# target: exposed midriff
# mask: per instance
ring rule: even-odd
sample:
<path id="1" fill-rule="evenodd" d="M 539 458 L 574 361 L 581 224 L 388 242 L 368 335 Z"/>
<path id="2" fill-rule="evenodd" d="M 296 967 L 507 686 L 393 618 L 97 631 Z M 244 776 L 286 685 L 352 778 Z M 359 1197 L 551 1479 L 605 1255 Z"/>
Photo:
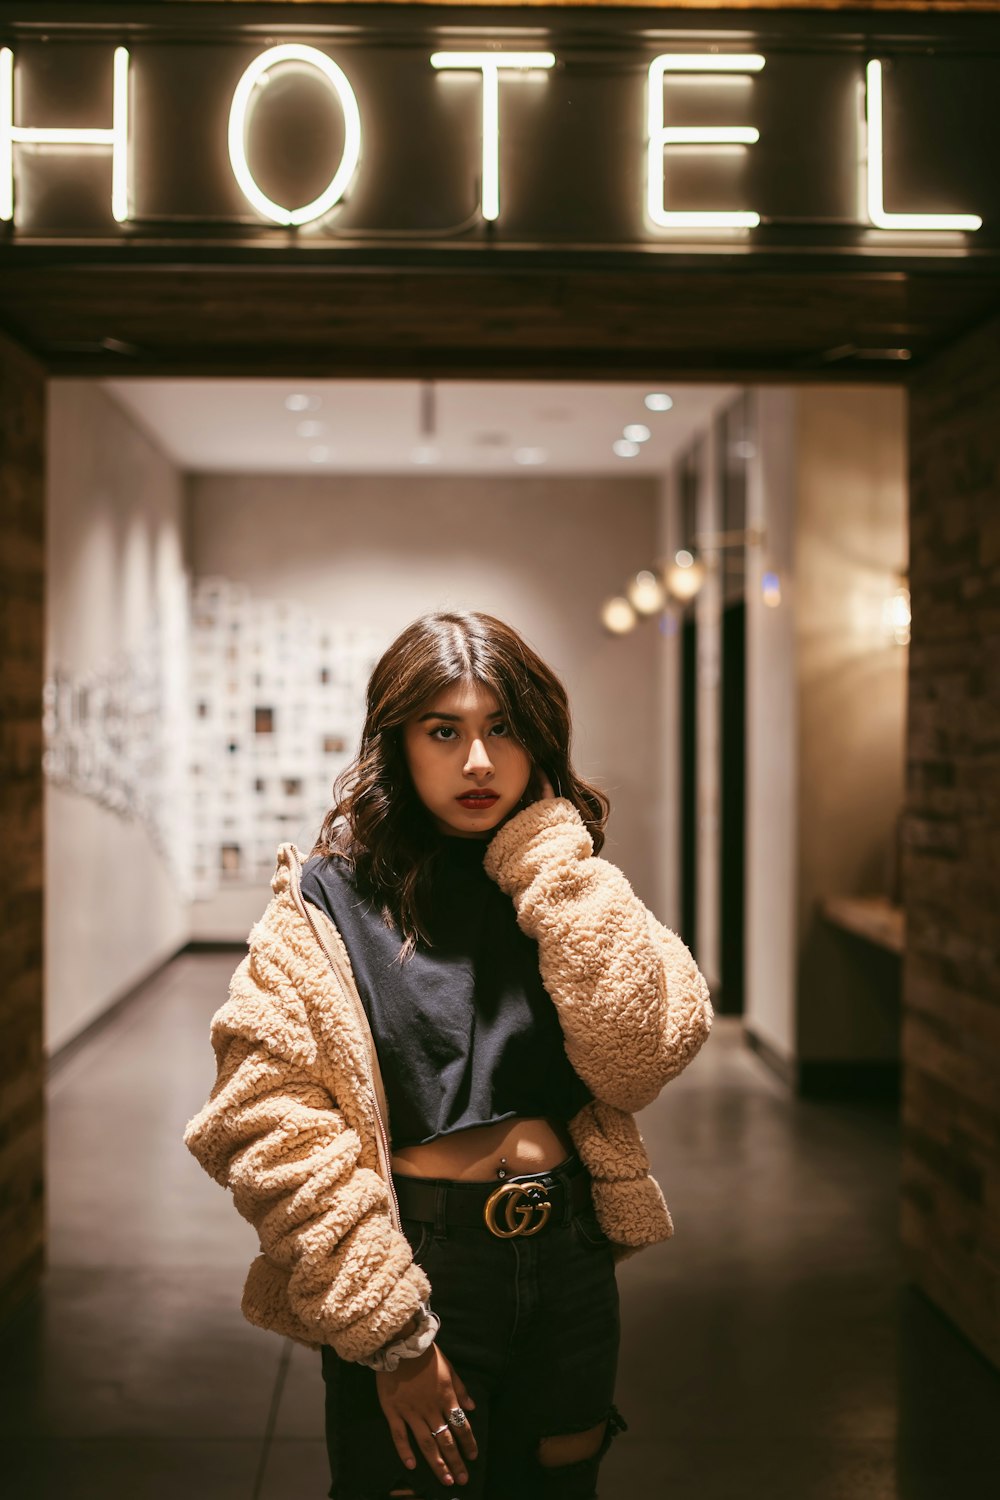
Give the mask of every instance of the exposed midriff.
<path id="1" fill-rule="evenodd" d="M 547 1170 L 562 1163 L 574 1150 L 572 1140 L 563 1122 L 533 1117 L 516 1117 L 490 1124 L 470 1127 L 425 1143 L 411 1145 L 392 1152 L 391 1169 L 403 1175 L 485 1181 L 496 1179 L 501 1166 L 506 1177 Z"/>

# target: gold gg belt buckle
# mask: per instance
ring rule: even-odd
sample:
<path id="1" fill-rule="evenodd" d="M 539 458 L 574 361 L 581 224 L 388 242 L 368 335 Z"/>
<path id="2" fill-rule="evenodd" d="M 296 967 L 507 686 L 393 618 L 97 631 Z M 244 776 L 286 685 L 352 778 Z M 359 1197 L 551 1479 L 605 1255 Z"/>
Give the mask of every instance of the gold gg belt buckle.
<path id="1" fill-rule="evenodd" d="M 537 1233 L 547 1223 L 552 1207 L 552 1201 L 547 1197 L 540 1201 L 531 1197 L 532 1190 L 543 1193 L 547 1191 L 544 1184 L 532 1181 L 524 1183 L 506 1183 L 491 1193 L 484 1206 L 484 1222 L 491 1233 L 498 1237 L 506 1238 Z M 505 1200 L 503 1218 L 507 1227 L 502 1227 L 498 1220 L 500 1205 Z M 542 1217 L 528 1227 L 536 1208 Z M 521 1197 L 527 1199 L 527 1203 L 520 1202 Z"/>

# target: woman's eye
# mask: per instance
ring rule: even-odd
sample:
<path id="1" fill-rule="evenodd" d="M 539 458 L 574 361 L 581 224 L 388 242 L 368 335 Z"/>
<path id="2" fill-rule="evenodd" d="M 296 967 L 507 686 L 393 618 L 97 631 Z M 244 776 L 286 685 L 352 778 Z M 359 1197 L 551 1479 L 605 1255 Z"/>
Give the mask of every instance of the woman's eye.
<path id="1" fill-rule="evenodd" d="M 429 737 L 433 738 L 445 732 L 450 736 L 455 732 L 451 726 L 447 725 L 440 725 L 429 731 Z M 492 726 L 495 729 L 504 729 L 504 737 L 507 737 L 507 727 L 503 720 Z M 441 742 L 451 742 L 449 739 Z"/>

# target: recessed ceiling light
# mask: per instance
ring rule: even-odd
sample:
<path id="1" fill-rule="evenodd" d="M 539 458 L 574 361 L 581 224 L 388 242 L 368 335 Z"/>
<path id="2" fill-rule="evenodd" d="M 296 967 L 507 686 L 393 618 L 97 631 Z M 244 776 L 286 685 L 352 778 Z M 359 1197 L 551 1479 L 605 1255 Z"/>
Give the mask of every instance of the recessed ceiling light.
<path id="1" fill-rule="evenodd" d="M 513 454 L 514 461 L 520 465 L 537 465 L 544 464 L 547 459 L 547 451 L 537 447 L 522 447 L 515 450 Z"/>
<path id="2" fill-rule="evenodd" d="M 661 412 L 670 410 L 673 405 L 673 400 L 668 394 L 660 392 L 648 393 L 643 401 L 648 410 L 656 412 Z"/>
<path id="3" fill-rule="evenodd" d="M 651 433 L 649 428 L 643 424 L 634 423 L 625 426 L 623 434 L 625 439 L 631 442 L 641 444 L 649 440 Z"/>
<path id="4" fill-rule="evenodd" d="M 432 464 L 438 462 L 440 457 L 438 449 L 430 445 L 422 445 L 413 449 L 410 454 L 411 462 L 418 464 Z"/>
<path id="5" fill-rule="evenodd" d="M 286 397 L 285 402 L 286 409 L 292 412 L 315 411 L 321 406 L 321 400 L 318 396 L 297 392 Z"/>
<path id="6" fill-rule="evenodd" d="M 310 449 L 308 455 L 309 461 L 316 464 L 325 462 L 328 459 L 330 450 L 327 446 L 321 445 Z"/>
<path id="7" fill-rule="evenodd" d="M 319 436 L 324 430 L 324 422 L 313 419 L 308 419 L 298 423 L 296 429 L 297 434 L 303 438 L 314 438 Z"/>
<path id="8" fill-rule="evenodd" d="M 618 457 L 626 459 L 633 458 L 640 452 L 640 447 L 638 443 L 625 439 L 619 439 L 612 444 L 613 451 Z"/>

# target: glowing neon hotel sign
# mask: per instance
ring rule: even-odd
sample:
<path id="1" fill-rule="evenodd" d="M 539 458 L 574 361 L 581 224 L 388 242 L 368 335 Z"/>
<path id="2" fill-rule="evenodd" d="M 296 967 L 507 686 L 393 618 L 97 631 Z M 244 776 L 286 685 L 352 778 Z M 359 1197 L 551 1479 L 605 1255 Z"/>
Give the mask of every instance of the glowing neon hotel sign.
<path id="1" fill-rule="evenodd" d="M 793 222 L 794 217 L 725 202 L 726 193 L 745 198 L 754 181 L 749 155 L 777 145 L 788 170 L 789 138 L 779 125 L 761 131 L 755 122 L 756 93 L 769 71 L 768 56 L 726 42 L 727 49 L 634 53 L 620 85 L 633 116 L 613 129 L 574 105 L 573 55 L 562 61 L 557 50 L 520 50 L 495 36 L 480 50 L 413 50 L 426 91 L 409 103 L 410 132 L 420 132 L 434 113 L 434 98 L 447 109 L 456 192 L 468 211 L 460 230 L 511 228 L 515 242 L 559 243 L 559 194 L 572 241 L 683 247 L 685 241 L 751 242 L 761 224 Z M 214 169 L 229 173 L 228 196 L 237 188 L 245 229 L 308 229 L 308 244 L 336 241 L 343 232 L 377 239 L 381 229 L 405 235 L 398 190 L 391 206 L 372 191 L 366 119 L 378 118 L 382 162 L 392 155 L 380 105 L 374 45 L 365 56 L 333 38 L 328 47 L 292 42 L 263 48 L 244 65 L 232 88 L 233 66 L 220 68 L 228 107 L 226 141 L 214 143 Z M 147 83 L 157 100 L 155 44 L 111 48 L 91 42 L 76 67 L 93 67 L 112 83 L 103 124 L 42 123 L 29 113 L 39 91 L 22 87 L 38 54 L 36 42 L 23 49 L 16 43 L 0 47 L 0 215 L 9 241 L 40 232 L 31 215 L 35 174 L 44 174 L 46 151 L 66 157 L 104 152 L 110 159 L 107 207 L 123 233 L 192 217 L 211 238 L 211 211 L 150 214 L 136 153 L 137 134 L 147 161 L 155 134 L 144 116 Z M 881 56 L 827 58 L 839 68 L 842 118 L 826 144 L 838 152 L 841 195 L 849 159 L 854 202 L 849 213 L 800 215 L 801 223 L 853 228 L 869 247 L 880 233 L 905 246 L 906 237 L 971 236 L 983 229 L 982 213 L 923 203 L 901 207 L 899 186 L 893 191 L 886 151 L 887 83 Z M 274 79 L 291 89 L 322 90 L 339 128 L 319 147 L 310 131 L 310 148 L 325 165 L 325 184 L 305 202 L 282 201 L 282 194 L 262 186 L 253 158 L 260 145 L 255 117 Z M 686 180 L 710 177 L 717 201 L 684 202 Z M 535 201 L 544 205 L 537 227 L 519 201 L 523 176 L 533 176 Z M 546 109 L 551 103 L 559 140 L 545 155 Z M 589 229 L 578 202 L 590 189 L 597 198 Z M 584 68 L 574 95 L 585 106 L 588 74 Z M 415 230 L 425 241 L 435 236 L 426 214 Z M 461 96 L 448 92 L 448 78 L 465 80 Z M 350 74 L 361 59 L 362 99 Z M 545 92 L 560 75 L 562 91 L 556 100 Z M 360 198 L 360 216 L 352 226 L 349 212 Z M 567 184 L 574 175 L 584 192 L 572 194 Z M 51 203 L 41 233 L 53 230 Z M 516 141 L 505 149 L 507 128 L 516 130 Z M 496 232 L 486 243 L 501 247 L 505 239 Z M 997 204 L 965 204 L 995 213 Z M 712 124 L 712 109 L 727 117 Z M 899 134 L 899 111 L 890 117 Z"/>

